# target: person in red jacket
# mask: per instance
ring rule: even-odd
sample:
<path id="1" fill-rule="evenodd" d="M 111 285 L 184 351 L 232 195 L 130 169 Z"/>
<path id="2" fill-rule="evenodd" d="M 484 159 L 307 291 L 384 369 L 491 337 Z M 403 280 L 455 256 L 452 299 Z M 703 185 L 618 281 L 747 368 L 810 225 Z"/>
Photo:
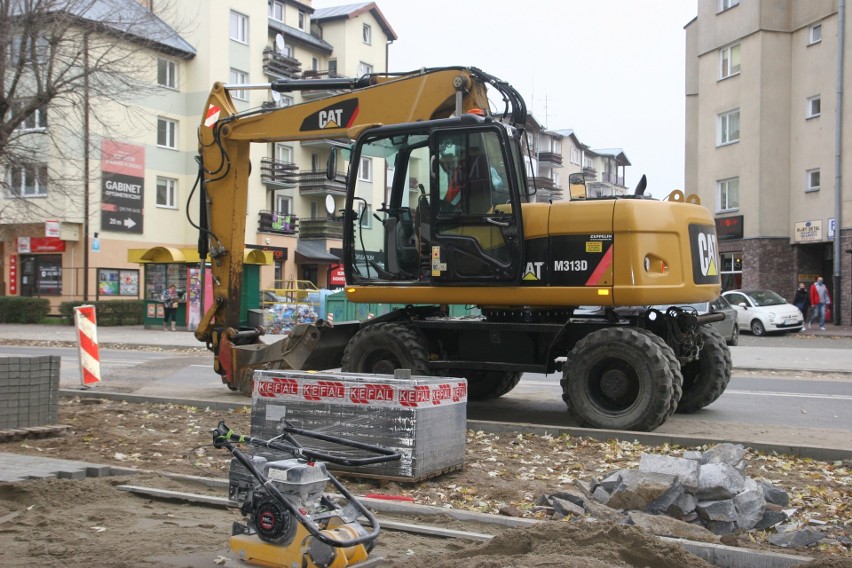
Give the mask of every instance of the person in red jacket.
<path id="1" fill-rule="evenodd" d="M 818 316 L 820 330 L 825 330 L 826 307 L 831 304 L 831 300 L 829 292 L 823 281 L 823 277 L 818 276 L 816 280 L 812 285 L 810 289 L 810 302 L 813 309 L 808 325 L 808 330 Z"/>

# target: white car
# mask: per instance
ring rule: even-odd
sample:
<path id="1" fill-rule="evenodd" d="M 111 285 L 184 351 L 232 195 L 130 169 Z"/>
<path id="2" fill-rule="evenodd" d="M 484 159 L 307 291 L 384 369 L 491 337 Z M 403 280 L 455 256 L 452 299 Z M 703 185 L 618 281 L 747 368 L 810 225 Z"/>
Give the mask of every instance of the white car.
<path id="1" fill-rule="evenodd" d="M 774 332 L 799 331 L 803 329 L 804 319 L 802 314 L 798 308 L 789 303 L 782 297 L 773 291 L 764 289 L 757 289 L 753 290 L 735 290 L 727 291 L 722 294 L 736 311 L 738 325 L 741 330 L 750 330 L 753 335 L 760 336 Z"/>

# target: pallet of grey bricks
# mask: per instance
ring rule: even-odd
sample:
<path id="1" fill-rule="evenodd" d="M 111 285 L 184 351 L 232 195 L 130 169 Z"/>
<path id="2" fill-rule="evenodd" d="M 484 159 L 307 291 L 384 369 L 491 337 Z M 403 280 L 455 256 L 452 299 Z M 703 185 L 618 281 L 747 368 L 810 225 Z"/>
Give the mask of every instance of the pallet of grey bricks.
<path id="1" fill-rule="evenodd" d="M 279 426 L 284 419 L 295 427 L 397 450 L 403 457 L 398 461 L 355 467 L 328 464 L 330 469 L 381 478 L 416 481 L 463 467 L 465 449 L 467 384 L 465 379 L 427 376 L 411 376 L 404 371 L 395 376 L 385 375 L 343 373 L 321 373 L 283 370 L 255 371 L 251 425 L 251 436 L 270 440 L 280 434 Z M 366 455 L 362 450 L 337 447 L 325 442 L 305 437 L 298 437 L 299 444 L 346 457 L 362 457 Z M 283 456 L 265 455 L 265 450 L 261 454 L 277 460 Z"/>
<path id="2" fill-rule="evenodd" d="M 0 357 L 0 429 L 13 429 L 35 427 L 57 424 L 58 417 L 60 356 L 39 356 L 37 357 Z"/>

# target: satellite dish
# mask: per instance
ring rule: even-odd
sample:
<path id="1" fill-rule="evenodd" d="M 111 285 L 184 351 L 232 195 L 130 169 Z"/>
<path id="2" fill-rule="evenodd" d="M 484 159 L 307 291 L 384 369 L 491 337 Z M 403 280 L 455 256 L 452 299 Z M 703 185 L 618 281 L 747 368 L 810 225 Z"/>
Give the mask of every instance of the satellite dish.
<path id="1" fill-rule="evenodd" d="M 335 212 L 335 201 L 333 196 L 329 194 L 325 199 L 325 203 L 326 209 L 329 215 L 333 215 Z"/>
<path id="2" fill-rule="evenodd" d="M 278 51 L 280 52 L 284 52 L 286 47 L 285 41 L 283 36 L 279 33 L 280 34 L 276 34 L 275 40 L 275 44 Z"/>

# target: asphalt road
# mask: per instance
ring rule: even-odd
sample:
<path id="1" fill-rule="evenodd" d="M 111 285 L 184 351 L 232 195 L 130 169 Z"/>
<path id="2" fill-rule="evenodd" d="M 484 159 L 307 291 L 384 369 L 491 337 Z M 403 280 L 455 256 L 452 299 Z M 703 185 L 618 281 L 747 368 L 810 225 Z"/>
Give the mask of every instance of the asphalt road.
<path id="1" fill-rule="evenodd" d="M 755 445 L 762 444 L 796 447 L 830 448 L 852 453 L 852 374 L 759 370 L 735 371 L 731 383 L 720 399 L 701 411 L 689 415 L 677 414 L 656 430 L 655 434 L 701 439 L 723 439 Z M 101 348 L 102 383 L 92 391 L 122 393 L 155 399 L 163 398 L 235 405 L 249 403 L 247 399 L 229 390 L 211 368 L 212 360 L 208 353 L 195 353 L 112 350 Z M 562 399 L 558 376 L 527 373 L 512 392 L 494 401 L 468 403 L 468 419 L 476 421 L 511 422 L 560 427 L 578 427 L 567 414 Z M 80 389 L 77 353 L 73 348 L 0 345 L 0 356 L 33 356 L 51 354 L 61 356 L 60 388 L 69 390 Z M 797 356 L 806 359 L 827 349 L 848 349 L 849 340 L 835 341 L 825 345 L 802 346 L 802 341 L 791 337 L 768 338 L 780 348 L 797 350 Z M 744 344 L 756 342 L 767 348 L 767 338 L 742 338 Z M 795 347 L 780 344 L 797 340 Z M 769 359 L 775 349 L 767 349 Z"/>

